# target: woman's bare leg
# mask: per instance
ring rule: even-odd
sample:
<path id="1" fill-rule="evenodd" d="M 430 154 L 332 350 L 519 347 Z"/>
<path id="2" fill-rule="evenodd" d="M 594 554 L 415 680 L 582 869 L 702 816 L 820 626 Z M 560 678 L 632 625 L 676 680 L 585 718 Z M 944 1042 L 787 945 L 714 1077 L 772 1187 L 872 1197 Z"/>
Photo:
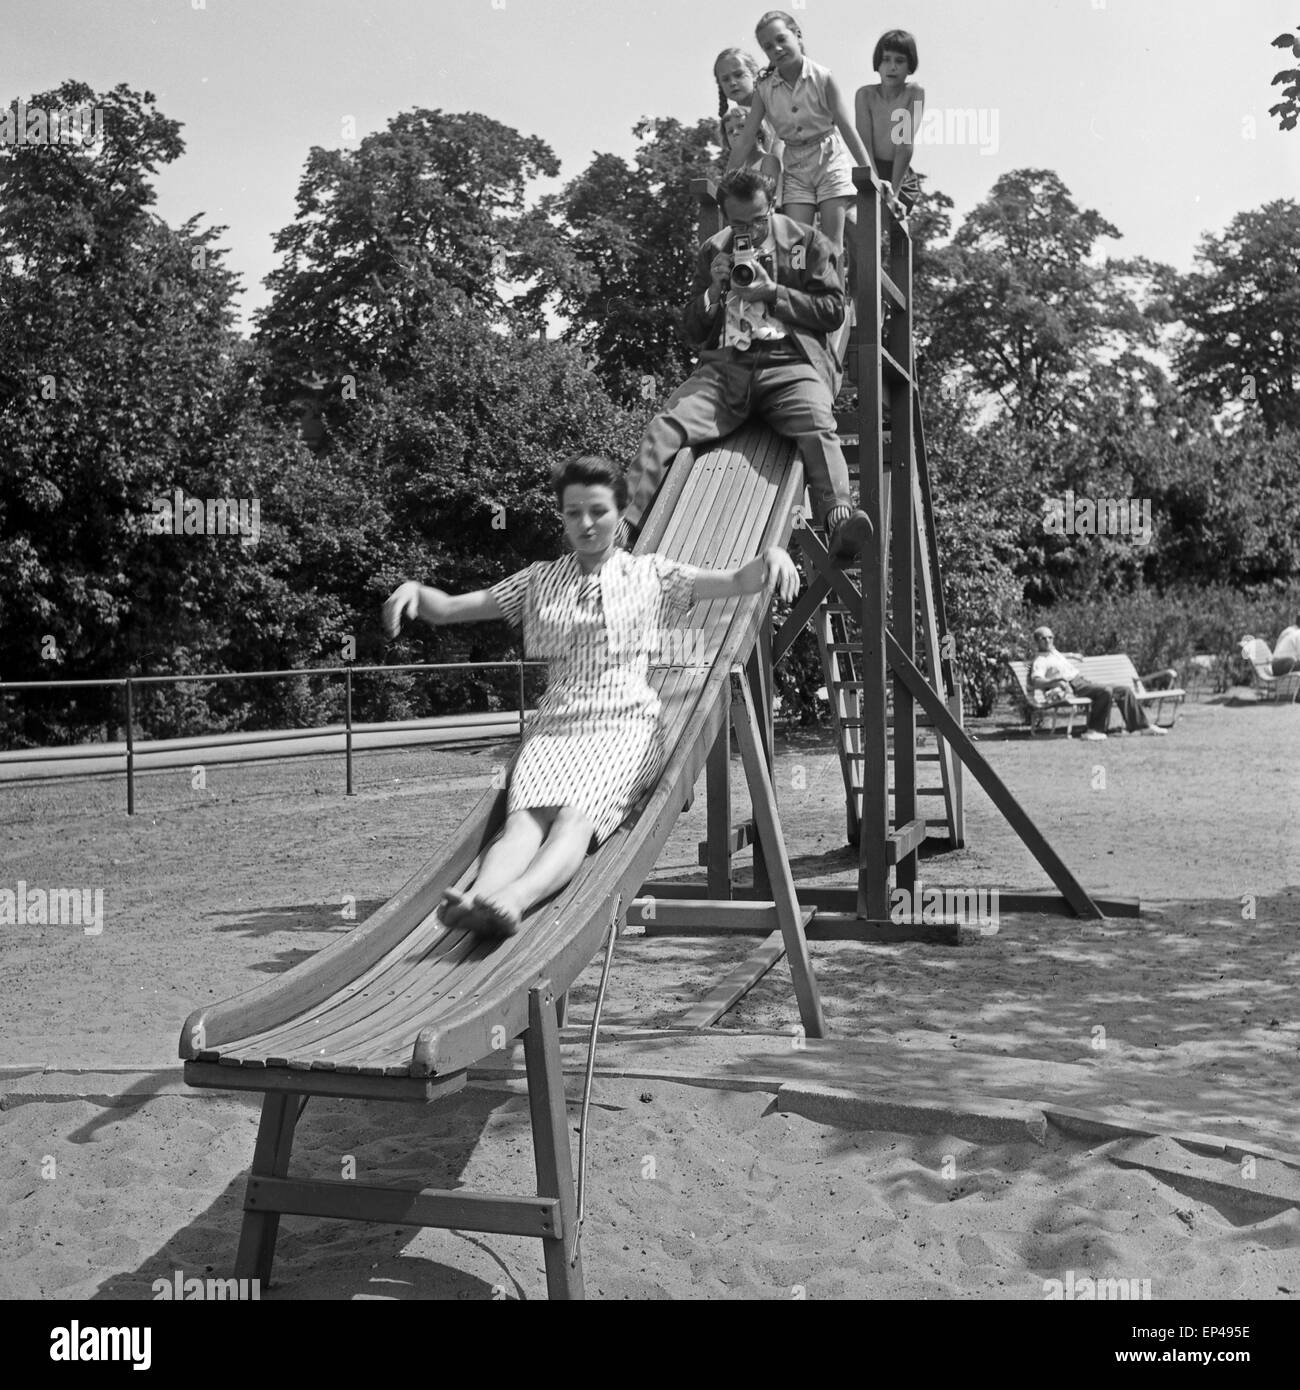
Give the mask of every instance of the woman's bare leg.
<path id="1" fill-rule="evenodd" d="M 815 215 L 817 210 L 815 205 L 807 203 L 786 203 L 782 210 L 785 215 L 804 225 L 813 226 Z"/>
<path id="2" fill-rule="evenodd" d="M 483 891 L 491 891 L 514 880 L 527 868 L 539 849 L 545 836 L 549 815 L 531 808 L 510 813 L 502 831 L 485 852 L 474 884 L 469 894 L 463 894 L 454 889 L 445 890 L 446 905 L 441 910 L 442 920 L 449 926 L 462 925 L 473 915 L 473 900 Z"/>
<path id="3" fill-rule="evenodd" d="M 488 879 L 481 873 L 473 891 L 478 916 L 484 918 L 484 930 L 511 936 L 518 929 L 523 917 L 533 906 L 549 897 L 571 881 L 585 858 L 593 832 L 593 826 L 587 815 L 571 805 L 556 810 L 542 844 L 522 873 L 515 869 L 508 877 Z"/>
<path id="4" fill-rule="evenodd" d="M 517 880 L 533 860 L 544 842 L 554 812 L 546 808 L 529 808 L 510 813 L 502 832 L 485 853 L 473 887 L 474 896 L 494 891 Z"/>

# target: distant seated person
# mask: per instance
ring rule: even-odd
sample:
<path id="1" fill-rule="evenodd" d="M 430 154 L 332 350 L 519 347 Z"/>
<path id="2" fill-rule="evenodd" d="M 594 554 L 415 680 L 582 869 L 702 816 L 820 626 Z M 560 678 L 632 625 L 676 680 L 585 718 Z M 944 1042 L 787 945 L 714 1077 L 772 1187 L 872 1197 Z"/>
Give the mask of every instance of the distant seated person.
<path id="1" fill-rule="evenodd" d="M 1283 676 L 1300 669 L 1300 616 L 1297 616 L 1296 623 L 1283 629 L 1274 646 L 1271 666 L 1274 676 Z"/>
<path id="2" fill-rule="evenodd" d="M 1077 653 L 1063 654 L 1055 648 L 1052 629 L 1040 625 L 1033 634 L 1037 650 L 1030 669 L 1030 687 L 1037 703 L 1041 691 L 1042 703 L 1053 703 L 1070 695 L 1089 699 L 1091 703 L 1087 728 L 1081 736 L 1085 740 L 1105 740 L 1112 705 L 1118 705 L 1128 731 L 1163 736 L 1166 730 L 1148 721 L 1132 687 L 1126 684 L 1112 687 L 1098 685 L 1086 680 L 1076 662 L 1084 659 Z"/>
<path id="3" fill-rule="evenodd" d="M 832 245 L 818 230 L 771 211 L 772 181 L 757 171 L 737 167 L 718 184 L 718 203 L 728 224 L 700 247 L 683 325 L 687 341 L 700 352 L 700 364 L 649 423 L 627 477 L 631 491 L 624 541 L 631 545 L 673 459 L 682 448 L 719 440 L 755 417 L 797 444 L 807 473 L 816 524 L 825 526 L 831 559 L 848 565 L 873 532 L 869 518 L 852 503 L 847 465 L 838 440 L 833 404 L 840 376 L 826 337 L 845 321 L 845 298 Z"/>

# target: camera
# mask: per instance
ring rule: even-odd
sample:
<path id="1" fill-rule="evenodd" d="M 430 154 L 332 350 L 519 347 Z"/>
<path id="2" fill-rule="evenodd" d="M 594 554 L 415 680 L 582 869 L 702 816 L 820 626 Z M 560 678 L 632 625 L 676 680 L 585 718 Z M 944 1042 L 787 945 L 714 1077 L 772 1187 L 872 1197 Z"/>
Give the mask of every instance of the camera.
<path id="1" fill-rule="evenodd" d="M 737 232 L 733 235 L 732 246 L 732 265 L 730 275 L 731 284 L 741 287 L 749 287 L 756 279 L 756 266 L 767 261 L 753 248 L 753 239 L 750 234 Z"/>

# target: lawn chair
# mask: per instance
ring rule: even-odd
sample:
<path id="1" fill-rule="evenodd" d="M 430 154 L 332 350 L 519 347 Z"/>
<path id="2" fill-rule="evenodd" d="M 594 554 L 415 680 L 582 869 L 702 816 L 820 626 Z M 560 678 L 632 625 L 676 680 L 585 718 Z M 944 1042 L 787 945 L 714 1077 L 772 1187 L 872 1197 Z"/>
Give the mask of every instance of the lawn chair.
<path id="1" fill-rule="evenodd" d="M 1273 654 L 1266 640 L 1249 635 L 1243 637 L 1240 647 L 1242 657 L 1252 666 L 1252 685 L 1258 692 L 1260 701 L 1275 700 L 1284 703 L 1293 703 L 1300 699 L 1300 669 L 1280 676 L 1274 673 L 1272 665 Z"/>

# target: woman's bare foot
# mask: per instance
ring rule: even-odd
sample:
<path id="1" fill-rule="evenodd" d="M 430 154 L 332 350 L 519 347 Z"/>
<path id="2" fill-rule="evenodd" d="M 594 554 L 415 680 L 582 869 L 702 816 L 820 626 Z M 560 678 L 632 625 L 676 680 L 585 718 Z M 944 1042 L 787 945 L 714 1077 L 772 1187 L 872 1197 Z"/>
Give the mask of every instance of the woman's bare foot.
<path id="1" fill-rule="evenodd" d="M 508 889 L 501 889 L 484 896 L 475 895 L 470 908 L 469 926 L 478 934 L 490 938 L 505 938 L 517 934 L 522 924 L 522 914 L 521 905 L 515 895 Z"/>
<path id="2" fill-rule="evenodd" d="M 448 927 L 457 927 L 467 925 L 473 913 L 474 903 L 469 896 L 454 888 L 449 887 L 444 890 L 444 900 L 439 910 L 442 921 Z"/>

